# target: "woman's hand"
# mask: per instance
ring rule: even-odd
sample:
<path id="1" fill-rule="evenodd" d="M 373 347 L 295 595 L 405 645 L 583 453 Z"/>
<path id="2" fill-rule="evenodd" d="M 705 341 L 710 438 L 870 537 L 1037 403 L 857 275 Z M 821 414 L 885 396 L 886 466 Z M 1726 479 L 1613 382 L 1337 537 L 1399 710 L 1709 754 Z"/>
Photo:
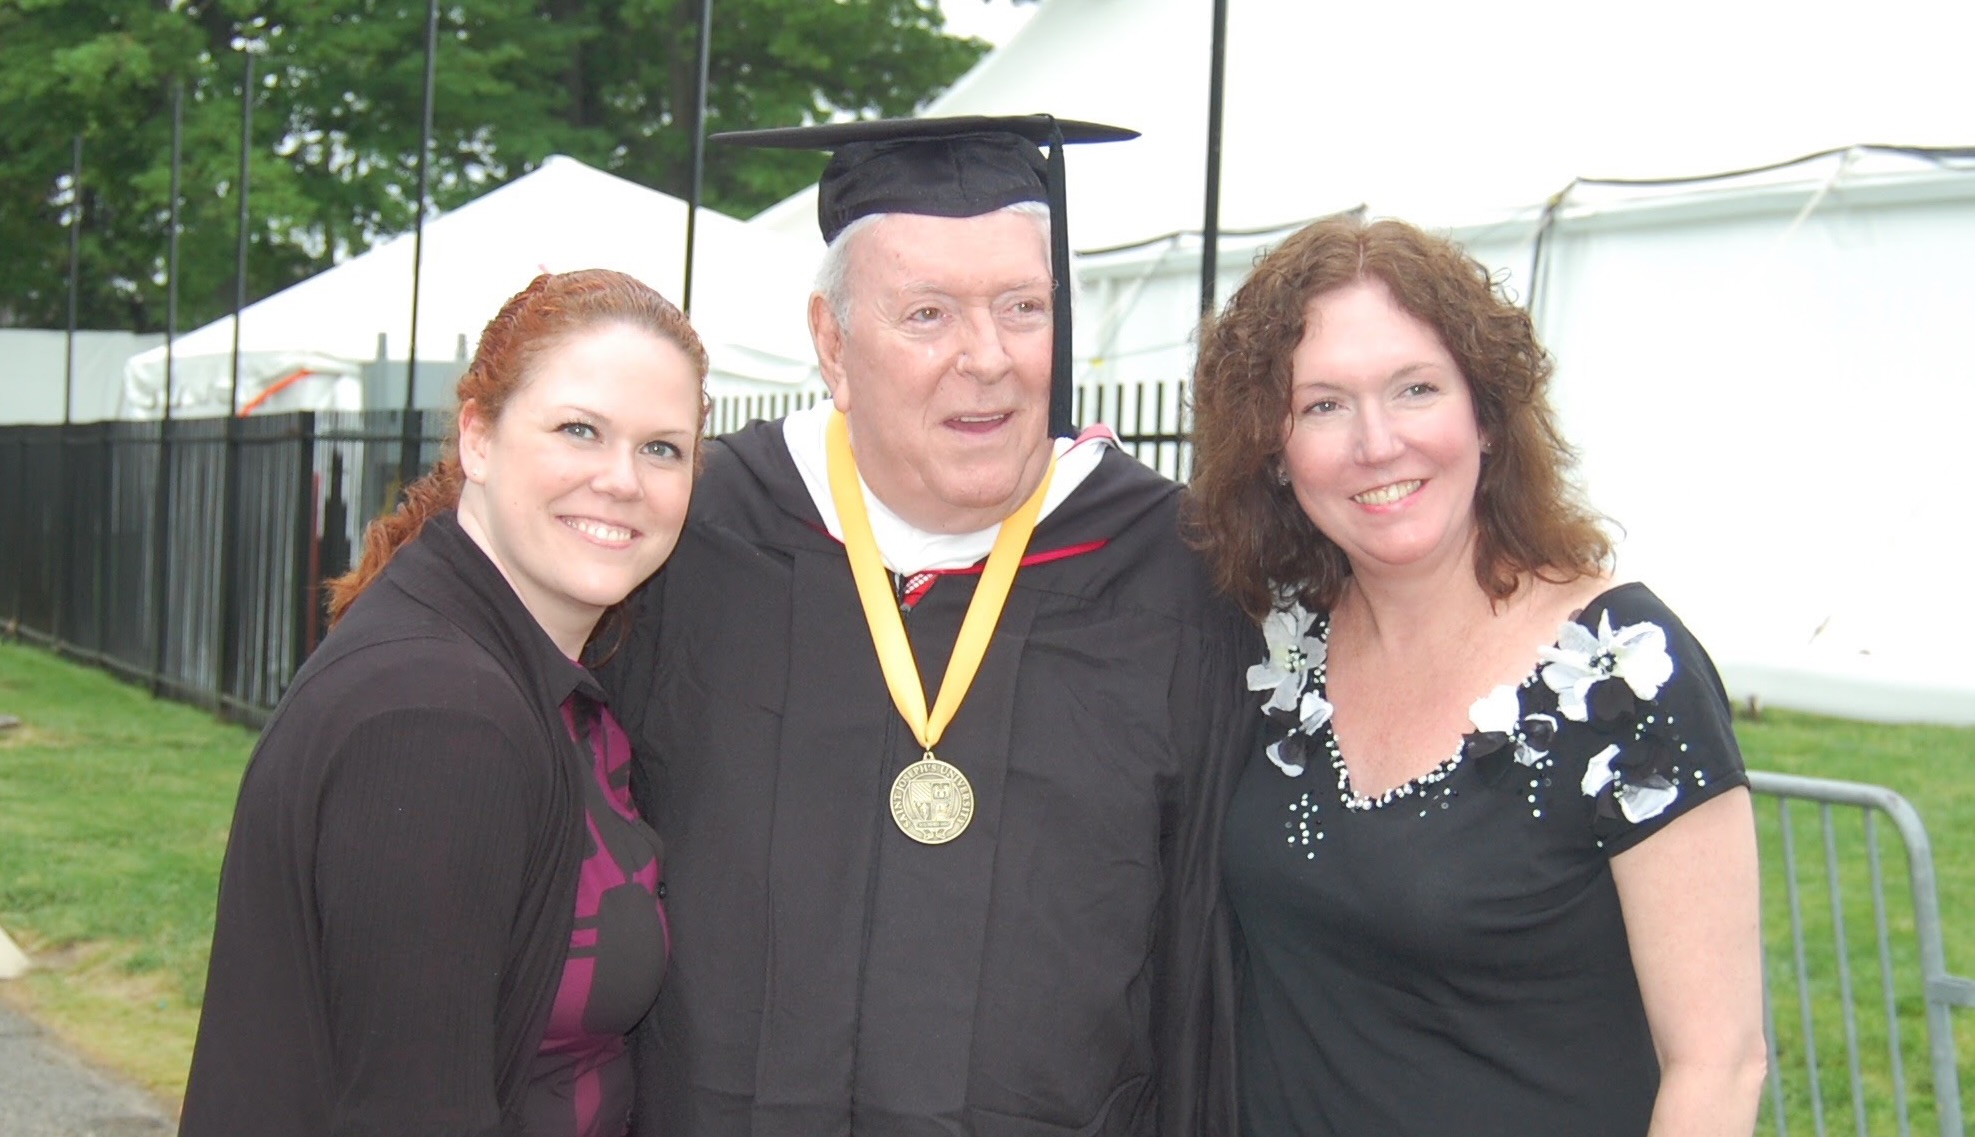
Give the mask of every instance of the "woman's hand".
<path id="1" fill-rule="evenodd" d="M 1751 796 L 1745 788 L 1735 788 L 1699 806 L 1634 847 L 1611 861 L 1638 981 L 1662 1072 L 1649 1137 L 1746 1137 L 1753 1132 L 1766 1066 L 1762 1013 L 1762 977 L 1756 840 Z"/>

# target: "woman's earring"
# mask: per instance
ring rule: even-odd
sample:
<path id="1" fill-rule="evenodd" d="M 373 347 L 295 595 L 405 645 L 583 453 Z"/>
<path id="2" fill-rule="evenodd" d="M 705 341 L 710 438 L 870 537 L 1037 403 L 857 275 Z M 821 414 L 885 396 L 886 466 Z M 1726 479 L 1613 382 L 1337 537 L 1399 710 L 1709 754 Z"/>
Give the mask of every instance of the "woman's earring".
<path id="1" fill-rule="evenodd" d="M 1273 474 L 1273 479 L 1276 485 L 1282 487 L 1286 487 L 1291 483 L 1285 467 L 1279 462 L 1274 465 Z"/>

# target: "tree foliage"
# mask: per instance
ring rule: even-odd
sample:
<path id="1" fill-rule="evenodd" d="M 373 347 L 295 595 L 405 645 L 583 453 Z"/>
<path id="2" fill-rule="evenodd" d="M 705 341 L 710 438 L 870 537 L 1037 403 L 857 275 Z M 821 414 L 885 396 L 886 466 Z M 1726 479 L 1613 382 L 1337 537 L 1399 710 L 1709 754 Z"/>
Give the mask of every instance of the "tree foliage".
<path id="1" fill-rule="evenodd" d="M 0 325 L 63 327 L 66 317 L 72 138 L 82 135 L 80 327 L 164 328 L 172 89 L 182 92 L 183 152 L 179 327 L 185 330 L 231 310 L 234 297 L 244 52 L 255 54 L 250 189 L 249 299 L 277 290 L 414 224 L 427 6 L 414 0 L 0 0 Z M 441 6 L 429 179 L 434 208 L 451 208 L 561 153 L 684 198 L 689 189 L 700 0 L 476 0 Z M 912 112 L 978 60 L 986 45 L 944 35 L 936 0 L 719 0 L 713 5 L 708 131 Z M 744 216 L 814 180 L 821 156 L 708 147 L 703 201 Z"/>

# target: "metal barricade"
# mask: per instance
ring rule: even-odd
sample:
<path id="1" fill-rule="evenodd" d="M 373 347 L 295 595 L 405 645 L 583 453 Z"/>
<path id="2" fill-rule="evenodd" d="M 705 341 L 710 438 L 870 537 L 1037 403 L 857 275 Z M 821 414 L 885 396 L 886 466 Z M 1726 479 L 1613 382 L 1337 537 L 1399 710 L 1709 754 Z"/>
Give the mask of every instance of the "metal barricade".
<path id="1" fill-rule="evenodd" d="M 1940 1137 L 1963 1137 L 1953 1008 L 1975 1006 L 1975 982 L 1947 973 L 1933 859 L 1928 836 L 1915 809 L 1900 795 L 1880 786 L 1764 772 L 1750 772 L 1752 790 L 1774 800 L 1773 831 L 1763 842 L 1764 889 L 1771 893 L 1780 874 L 1787 925 L 1787 957 L 1778 973 L 1777 897 L 1764 897 L 1765 1023 L 1770 1055 L 1765 1128 L 1785 1137 L 1808 1116 L 1815 1137 L 1846 1125 L 1826 1115 L 1849 1106 L 1851 1130 L 1864 1137 L 1889 1110 L 1900 1137 L 1912 1133 L 1914 1097 L 1902 1039 L 1902 1003 L 1922 1002 L 1930 1056 L 1927 1074 Z M 1821 873 L 1829 899 L 1822 908 L 1806 900 L 1796 853 L 1800 820 L 1792 803 L 1813 803 L 1822 844 Z M 1891 910 L 1885 895 L 1878 818 L 1889 819 L 1905 846 L 1911 897 L 1911 911 Z M 1854 934 L 1864 915 L 1846 912 L 1847 882 L 1862 877 L 1870 892 L 1870 948 Z M 1878 975 L 1877 1012 L 1872 992 L 1854 981 L 1855 957 L 1875 958 Z M 1775 1001 L 1794 991 L 1796 1014 L 1779 1021 Z M 1842 1077 L 1848 1095 L 1838 1085 L 1839 1059 L 1830 1053 L 1834 1036 L 1843 1038 Z M 1864 864 L 1840 855 L 1840 847 L 1863 842 Z M 1841 820 L 1833 807 L 1855 807 L 1859 826 Z M 1917 956 L 1919 984 L 1913 983 L 1910 952 Z M 1893 935 L 1911 920 L 1912 939 Z M 1834 999 L 1839 1023 L 1831 1024 Z"/>

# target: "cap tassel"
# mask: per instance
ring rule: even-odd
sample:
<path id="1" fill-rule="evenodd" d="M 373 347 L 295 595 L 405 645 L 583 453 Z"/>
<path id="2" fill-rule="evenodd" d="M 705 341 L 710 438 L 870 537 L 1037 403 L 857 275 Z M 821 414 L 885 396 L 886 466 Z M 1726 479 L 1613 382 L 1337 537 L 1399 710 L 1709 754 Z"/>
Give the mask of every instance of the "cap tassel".
<path id="1" fill-rule="evenodd" d="M 1053 285 L 1053 344 L 1049 424 L 1051 437 L 1069 437 L 1078 433 L 1072 422 L 1071 372 L 1072 368 L 1070 262 L 1067 220 L 1067 204 L 1063 133 L 1052 115 L 1050 125 L 1046 173 L 1046 185 L 1052 222 L 1050 236 Z"/>

